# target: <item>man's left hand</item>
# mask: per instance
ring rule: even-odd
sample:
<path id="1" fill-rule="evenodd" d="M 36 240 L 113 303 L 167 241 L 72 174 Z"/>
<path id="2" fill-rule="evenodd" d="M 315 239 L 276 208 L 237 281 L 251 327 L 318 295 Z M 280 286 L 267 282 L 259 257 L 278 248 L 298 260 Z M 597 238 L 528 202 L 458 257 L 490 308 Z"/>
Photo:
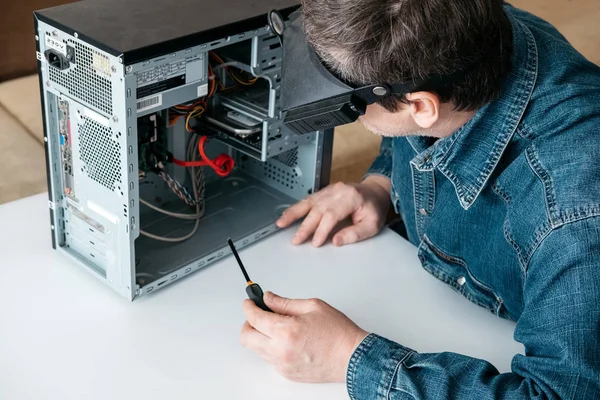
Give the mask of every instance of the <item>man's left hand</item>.
<path id="1" fill-rule="evenodd" d="M 242 328 L 240 341 L 243 346 L 254 351 L 265 360 L 274 365 L 281 375 L 293 381 L 314 383 L 345 382 L 347 365 L 355 349 L 368 334 L 342 313 L 321 300 L 316 299 L 294 300 L 281 297 L 267 291 L 264 295 L 265 304 L 275 313 L 263 311 L 250 300 L 244 300 L 243 309 L 247 321 Z"/>

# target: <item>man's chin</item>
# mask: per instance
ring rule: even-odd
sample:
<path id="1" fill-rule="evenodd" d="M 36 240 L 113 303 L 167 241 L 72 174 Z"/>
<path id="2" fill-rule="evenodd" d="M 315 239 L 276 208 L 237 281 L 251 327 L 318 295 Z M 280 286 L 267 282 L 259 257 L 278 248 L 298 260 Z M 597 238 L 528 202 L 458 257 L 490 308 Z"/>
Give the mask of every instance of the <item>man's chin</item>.
<path id="1" fill-rule="evenodd" d="M 375 127 L 370 125 L 370 124 L 364 122 L 360 116 L 358 120 L 361 125 L 367 130 L 376 135 L 381 136 L 387 137 L 398 136 L 397 134 L 393 134 L 380 130 Z"/>

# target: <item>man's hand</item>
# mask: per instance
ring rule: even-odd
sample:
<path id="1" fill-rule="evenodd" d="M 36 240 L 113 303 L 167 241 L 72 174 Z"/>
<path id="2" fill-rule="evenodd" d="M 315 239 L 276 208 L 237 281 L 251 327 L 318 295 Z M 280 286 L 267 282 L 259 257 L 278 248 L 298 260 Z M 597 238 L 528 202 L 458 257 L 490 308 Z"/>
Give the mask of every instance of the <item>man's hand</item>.
<path id="1" fill-rule="evenodd" d="M 304 220 L 293 239 L 293 244 L 300 244 L 305 241 L 314 233 L 312 242 L 314 246 L 321 246 L 328 238 L 330 234 L 337 224 L 350 216 L 352 220 L 352 225 L 339 231 L 333 238 L 333 244 L 339 246 L 354 243 L 376 235 L 382 229 L 391 206 L 390 195 L 390 179 L 381 176 L 371 175 L 361 183 L 336 183 L 308 197 L 286 210 L 276 224 L 281 228 L 286 227 L 297 220 L 305 216 Z"/>
<path id="2" fill-rule="evenodd" d="M 265 360 L 274 365 L 283 376 L 294 381 L 316 383 L 345 382 L 347 365 L 355 349 L 368 334 L 356 325 L 342 313 L 320 300 L 315 299 L 303 300 L 293 300 L 280 297 L 270 292 L 265 292 L 264 297 L 265 304 L 275 312 L 266 312 L 257 307 L 251 300 L 245 300 L 243 310 L 247 320 L 242 329 L 240 341 L 243 346 L 254 351 Z"/>

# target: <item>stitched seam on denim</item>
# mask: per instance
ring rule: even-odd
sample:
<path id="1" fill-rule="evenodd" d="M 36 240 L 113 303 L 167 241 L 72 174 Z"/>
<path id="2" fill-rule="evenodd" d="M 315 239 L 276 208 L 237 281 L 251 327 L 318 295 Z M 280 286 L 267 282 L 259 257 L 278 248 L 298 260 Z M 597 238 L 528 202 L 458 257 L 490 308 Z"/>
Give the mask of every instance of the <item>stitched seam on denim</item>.
<path id="1" fill-rule="evenodd" d="M 590 207 L 581 207 L 576 209 L 572 209 L 566 210 L 560 212 L 560 219 L 557 223 L 555 227 L 557 228 L 565 224 L 600 215 L 600 206 L 595 205 Z"/>
<path id="2" fill-rule="evenodd" d="M 522 251 L 511 234 L 509 221 L 507 216 L 504 221 L 503 227 L 503 231 L 505 238 L 508 242 L 513 248 L 517 255 L 521 269 L 522 275 L 525 276 L 526 265 L 526 261 Z M 507 203 L 507 209 L 511 205 L 512 201 L 510 197 L 502 188 L 496 181 L 491 187 L 492 191 L 496 193 L 500 197 Z"/>
<path id="3" fill-rule="evenodd" d="M 389 399 L 389 395 L 393 386 L 394 379 L 400 366 L 407 356 L 413 352 L 408 350 L 400 359 L 397 353 L 393 354 L 386 367 L 386 374 L 381 386 L 381 389 L 386 381 L 389 383 L 387 392 L 381 393 L 382 397 L 385 399 Z M 391 364 L 395 364 L 394 368 L 389 368 Z"/>
<path id="4" fill-rule="evenodd" d="M 527 41 L 529 51 L 527 59 L 524 73 L 526 77 L 524 84 L 528 89 L 529 94 L 523 87 L 518 88 L 516 100 L 509 111 L 509 120 L 504 123 L 501 129 L 503 132 L 507 126 L 513 126 L 502 135 L 496 142 L 496 146 L 493 150 L 492 156 L 488 158 L 482 171 L 476 180 L 477 188 L 468 189 L 471 193 L 468 199 L 463 200 L 464 194 L 459 194 L 457 184 L 454 184 L 462 207 L 467 210 L 480 195 L 486 183 L 499 162 L 501 154 L 504 152 L 510 141 L 510 137 L 514 134 L 518 126 L 519 122 L 525 114 L 526 106 L 530 99 L 534 89 L 538 73 L 538 52 L 534 37 L 529 29 L 524 24 L 519 21 L 515 21 L 522 29 Z M 454 183 L 456 182 L 448 176 L 451 175 L 444 164 L 439 165 L 441 171 Z M 504 145 L 500 147 L 498 145 L 504 142 Z M 445 153 L 443 158 L 445 158 L 448 153 Z M 520 109 L 520 113 L 515 113 Z"/>
<path id="5" fill-rule="evenodd" d="M 433 211 L 435 206 L 435 173 L 435 171 L 428 172 L 430 187 L 428 199 L 428 209 L 430 214 L 430 216 Z"/>
<path id="6" fill-rule="evenodd" d="M 600 209 L 598 212 L 593 214 L 586 215 L 576 219 L 571 220 L 567 222 L 562 222 L 556 226 L 547 226 L 547 229 L 536 237 L 536 239 L 532 245 L 529 253 L 527 259 L 527 266 L 528 268 L 531 261 L 531 259 L 543 241 L 550 233 L 559 228 L 563 226 L 584 220 L 594 218 L 600 217 Z"/>
<path id="7" fill-rule="evenodd" d="M 498 298 L 491 288 L 485 285 L 472 275 L 465 261 L 459 258 L 451 256 L 445 253 L 434 245 L 425 234 L 424 237 L 424 241 L 433 252 L 440 257 L 448 261 L 462 266 L 467 273 L 472 282 L 481 289 L 497 299 Z M 443 271 L 439 272 L 449 279 L 450 283 L 458 289 L 459 289 L 460 291 L 461 287 L 456 285 L 453 279 Z"/>
<path id="8" fill-rule="evenodd" d="M 482 291 L 487 293 L 481 293 L 484 295 L 495 298 L 496 303 L 503 301 L 491 288 L 481 282 L 473 276 L 465 261 L 459 258 L 446 254 L 432 243 L 425 234 L 419 248 L 423 249 L 423 244 L 441 258 L 446 260 L 446 261 L 460 265 L 466 272 L 471 282 Z M 466 298 L 475 303 L 489 310 L 489 304 L 483 304 L 464 290 L 464 287 L 458 285 L 453 277 L 451 277 L 443 271 L 435 269 L 430 265 L 424 257 L 421 260 L 423 264 L 424 268 L 439 279 L 453 287 Z"/>
<path id="9" fill-rule="evenodd" d="M 536 136 L 537 135 L 534 135 L 533 131 L 526 122 L 522 121 L 521 122 L 516 132 L 523 138 L 529 140 L 534 140 Z"/>
<path id="10" fill-rule="evenodd" d="M 466 299 L 471 302 L 487 310 L 494 312 L 498 302 L 498 298 L 493 294 L 490 295 L 496 298 L 496 305 L 485 304 L 464 290 L 464 288 L 458 285 L 455 280 L 444 272 L 440 270 L 433 268 L 430 263 L 426 259 L 422 259 L 423 268 L 433 276 L 449 286 L 458 293 L 462 295 Z"/>
<path id="11" fill-rule="evenodd" d="M 356 372 L 356 368 L 360 360 L 366 351 L 371 348 L 375 339 L 375 334 L 369 334 L 358 347 L 353 354 L 350 359 L 346 377 L 347 381 L 347 390 L 349 395 L 351 399 L 356 399 L 354 392 L 354 385 Z"/>
<path id="12" fill-rule="evenodd" d="M 438 168 L 443 175 L 452 183 L 454 187 L 460 204 L 463 209 L 468 209 L 467 205 L 463 202 L 463 198 L 465 195 L 465 190 L 462 185 L 458 180 L 457 176 L 452 173 L 449 169 L 447 169 L 445 165 L 440 165 Z"/>
<path id="13" fill-rule="evenodd" d="M 399 369 L 409 357 L 416 353 L 413 351 L 408 351 L 401 360 L 400 359 L 395 368 L 392 375 L 392 379 L 390 380 L 390 384 L 385 398 L 388 400 L 390 399 L 390 395 L 392 388 L 395 390 L 400 391 L 408 395 L 413 399 L 416 399 L 410 392 L 403 387 L 394 386 L 394 377 L 398 377 Z"/>
<path id="14" fill-rule="evenodd" d="M 547 211 L 547 216 L 550 223 L 554 228 L 555 223 L 555 219 L 553 216 L 555 213 L 556 203 L 556 199 L 553 188 L 553 184 L 550 176 L 544 168 L 535 153 L 535 146 L 532 142 L 530 146 L 526 150 L 526 158 L 530 167 L 543 184 L 545 193 L 545 199 Z"/>
<path id="15" fill-rule="evenodd" d="M 483 171 L 477 179 L 478 189 L 474 197 L 470 202 L 472 204 L 477 199 L 486 183 L 489 179 L 492 172 L 497 166 L 501 156 L 509 144 L 510 139 L 517 129 L 519 122 L 525 114 L 526 106 L 530 99 L 534 89 L 537 78 L 538 70 L 538 65 L 537 61 L 538 57 L 537 47 L 532 34 L 524 24 L 518 22 L 522 28 L 528 44 L 530 51 L 524 73 L 528 77 L 524 84 L 528 89 L 520 88 L 517 99 L 514 103 L 510 111 L 510 119 L 504 124 L 512 126 L 501 138 L 496 141 L 497 145 L 504 142 L 503 147 L 495 147 L 492 156 L 487 161 Z M 505 126 L 500 129 L 504 130 Z M 516 112 L 520 110 L 518 114 Z"/>
<path id="16" fill-rule="evenodd" d="M 413 185 L 413 197 L 415 220 L 416 230 L 418 237 L 422 237 L 423 231 L 422 233 L 421 226 L 420 215 L 418 211 L 419 207 L 419 204 L 421 196 L 420 185 L 419 186 L 420 178 L 417 171 L 415 171 L 416 167 L 413 165 L 411 165 L 411 170 Z"/>

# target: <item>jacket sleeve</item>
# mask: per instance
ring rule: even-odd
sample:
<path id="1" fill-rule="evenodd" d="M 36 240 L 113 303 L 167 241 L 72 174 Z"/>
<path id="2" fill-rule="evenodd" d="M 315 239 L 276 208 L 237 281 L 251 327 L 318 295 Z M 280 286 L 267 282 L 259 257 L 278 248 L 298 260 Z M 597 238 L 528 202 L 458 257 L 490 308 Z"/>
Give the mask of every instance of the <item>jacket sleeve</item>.
<path id="1" fill-rule="evenodd" d="M 348 366 L 346 383 L 350 397 L 357 400 L 378 399 L 425 399 L 429 400 L 448 399 L 460 400 L 473 399 L 600 399 L 600 216 L 570 223 L 554 229 L 540 244 L 530 259 L 524 286 L 524 309 L 517 322 L 515 339 L 524 345 L 525 355 L 517 355 L 513 358 L 511 372 L 501 374 L 489 362 L 453 353 L 422 354 L 374 334 L 367 336 L 355 351 Z"/>
<path id="2" fill-rule="evenodd" d="M 388 137 L 384 137 L 381 142 L 380 147 L 380 153 L 373 162 L 370 167 L 368 171 L 363 178 L 363 179 L 370 175 L 376 174 L 391 178 L 392 166 L 392 138 Z"/>

